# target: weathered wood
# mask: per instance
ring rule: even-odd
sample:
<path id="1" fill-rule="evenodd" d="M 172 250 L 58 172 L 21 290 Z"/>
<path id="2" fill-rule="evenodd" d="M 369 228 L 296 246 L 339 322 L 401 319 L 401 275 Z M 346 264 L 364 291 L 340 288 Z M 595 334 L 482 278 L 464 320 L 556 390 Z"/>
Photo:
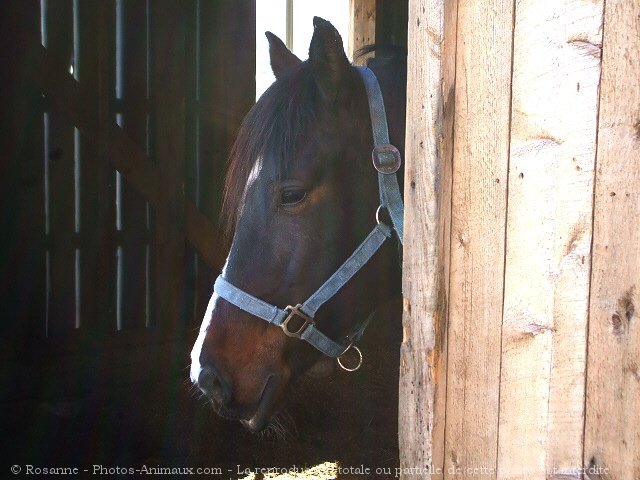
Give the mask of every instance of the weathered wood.
<path id="1" fill-rule="evenodd" d="M 184 219 L 185 203 L 183 183 L 186 150 L 185 145 L 185 100 L 184 85 L 186 61 L 185 56 L 185 38 L 186 12 L 184 0 L 175 2 L 150 4 L 151 74 L 150 84 L 153 126 L 153 151 L 160 173 L 159 185 L 164 199 L 155 209 L 155 282 L 157 299 L 156 312 L 159 327 L 174 332 L 181 322 L 184 285 Z"/>
<path id="2" fill-rule="evenodd" d="M 640 217 L 640 64 L 640 4 L 635 0 L 607 0 L 604 24 L 603 55 L 596 171 L 592 266 L 587 365 L 586 415 L 584 467 L 592 467 L 588 477 L 622 480 L 635 480 L 640 478 L 640 278 L 640 243 L 638 237 L 638 221 Z M 583 47 L 587 53 L 598 48 L 584 41 Z"/>
<path id="3" fill-rule="evenodd" d="M 353 58 L 362 47 L 376 43 L 375 33 L 376 35 L 376 0 L 350 0 L 350 12 L 349 35 L 350 39 L 348 57 L 352 60 L 357 60 L 355 64 L 365 65 L 367 59 L 373 55 L 369 54 L 358 59 Z"/>
<path id="4" fill-rule="evenodd" d="M 439 146 L 441 159 L 439 172 L 440 202 L 440 214 L 438 232 L 438 253 L 442 267 L 442 282 L 438 296 L 438 307 L 442 316 L 440 320 L 440 341 L 442 346 L 439 361 L 436 365 L 436 370 L 439 374 L 439 381 L 435 386 L 435 411 L 433 435 L 434 440 L 433 455 L 433 465 L 444 470 L 447 388 L 446 388 L 448 353 L 448 307 L 450 278 L 451 222 L 451 210 L 454 140 L 456 57 L 457 35 L 457 0 L 444 0 L 444 41 L 442 47 L 442 63 L 441 104 L 443 119 L 442 135 Z"/>
<path id="5" fill-rule="evenodd" d="M 407 120 L 405 182 L 405 242 L 403 290 L 404 294 L 403 341 L 401 349 L 399 427 L 401 466 L 405 478 L 411 477 L 411 467 L 430 466 L 433 473 L 431 478 L 442 478 L 446 391 L 446 304 L 449 268 L 445 252 L 449 250 L 453 104 L 453 94 L 455 71 L 456 1 L 419 0 L 409 3 L 409 34 L 413 40 L 409 45 L 407 96 Z"/>
<path id="6" fill-rule="evenodd" d="M 583 427 L 584 385 L 589 284 L 593 179 L 595 157 L 602 12 L 604 2 L 598 1 L 544 4 L 533 0 L 518 1 L 515 15 L 508 211 L 507 220 L 504 307 L 502 338 L 498 466 L 498 479 L 546 479 L 548 473 L 569 474 L 581 464 Z"/>
<path id="7" fill-rule="evenodd" d="M 503 0 L 489 0 L 482 2 L 460 2 L 458 7 L 453 176 L 448 349 L 445 466 L 446 478 L 475 478 L 474 471 L 468 472 L 465 467 L 495 469 L 496 462 L 498 427 L 501 323 L 502 313 L 504 249 L 509 128 L 513 15 L 514 2 Z"/>

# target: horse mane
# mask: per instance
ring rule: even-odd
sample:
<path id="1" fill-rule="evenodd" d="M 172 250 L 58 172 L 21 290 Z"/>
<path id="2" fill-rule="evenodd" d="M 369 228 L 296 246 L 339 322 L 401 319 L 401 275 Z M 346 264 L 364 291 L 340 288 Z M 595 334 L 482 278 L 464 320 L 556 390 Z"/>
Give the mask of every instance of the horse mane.
<path id="1" fill-rule="evenodd" d="M 285 169 L 289 166 L 285 163 L 294 159 L 294 152 L 305 137 L 308 130 L 315 120 L 315 113 L 313 108 L 318 91 L 308 62 L 303 62 L 288 71 L 268 88 L 248 113 L 242 123 L 230 154 L 224 188 L 221 221 L 225 234 L 231 235 L 243 204 L 245 188 L 252 170 L 258 160 L 277 162 Z"/>
<path id="2" fill-rule="evenodd" d="M 224 189 L 221 216 L 221 224 L 226 235 L 232 235 L 238 216 L 242 209 L 246 185 L 257 160 L 276 162 L 280 165 L 280 171 L 285 171 L 294 157 L 294 152 L 307 137 L 307 133 L 316 120 L 314 106 L 319 92 L 311 71 L 310 63 L 306 61 L 291 68 L 265 91 L 243 120 L 229 157 Z M 379 75 L 390 76 L 392 89 L 400 88 L 403 92 L 406 81 L 406 49 L 400 47 L 381 45 L 370 45 L 359 50 L 356 57 L 374 52 L 377 56 L 369 61 L 369 66 Z"/>

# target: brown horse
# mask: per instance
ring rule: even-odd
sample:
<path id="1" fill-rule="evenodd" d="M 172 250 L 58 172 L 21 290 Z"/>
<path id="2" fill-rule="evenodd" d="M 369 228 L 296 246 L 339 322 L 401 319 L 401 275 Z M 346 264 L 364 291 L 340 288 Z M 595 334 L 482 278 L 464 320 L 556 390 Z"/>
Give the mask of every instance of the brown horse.
<path id="1" fill-rule="evenodd" d="M 347 60 L 340 36 L 330 23 L 316 17 L 307 61 L 300 61 L 275 35 L 268 33 L 271 63 L 276 80 L 246 116 L 231 155 L 226 182 L 223 218 L 233 239 L 222 277 L 244 291 L 279 308 L 303 302 L 348 258 L 376 224 L 375 213 L 379 203 L 377 173 L 370 162 L 373 143 L 368 101 L 363 81 Z M 192 355 L 191 376 L 221 416 L 239 420 L 252 431 L 262 430 L 284 404 L 291 386 L 305 372 L 322 370 L 329 359 L 306 342 L 285 335 L 282 330 L 237 307 L 214 293 L 210 300 Z M 398 247 L 388 241 L 363 268 L 316 313 L 315 326 L 334 341 L 343 337 L 380 306 L 400 292 L 400 271 Z M 387 111 L 391 143 L 404 151 L 406 55 L 394 51 L 389 55 L 380 54 L 369 66 L 378 77 Z"/>

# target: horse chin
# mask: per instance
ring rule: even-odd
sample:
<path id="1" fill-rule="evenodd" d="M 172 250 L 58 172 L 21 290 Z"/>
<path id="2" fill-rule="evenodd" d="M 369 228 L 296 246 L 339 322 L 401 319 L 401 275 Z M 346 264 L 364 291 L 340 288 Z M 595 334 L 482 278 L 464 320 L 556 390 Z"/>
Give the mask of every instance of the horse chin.
<path id="1" fill-rule="evenodd" d="M 241 424 L 252 432 L 257 433 L 265 429 L 277 412 L 277 408 L 281 394 L 281 387 L 282 379 L 278 376 L 272 375 L 268 380 L 263 391 L 262 395 L 255 413 L 250 419 L 241 419 Z"/>
<path id="2" fill-rule="evenodd" d="M 334 372 L 336 363 L 334 359 L 329 357 L 322 357 L 306 371 L 306 375 L 312 378 L 325 378 L 329 376 Z"/>

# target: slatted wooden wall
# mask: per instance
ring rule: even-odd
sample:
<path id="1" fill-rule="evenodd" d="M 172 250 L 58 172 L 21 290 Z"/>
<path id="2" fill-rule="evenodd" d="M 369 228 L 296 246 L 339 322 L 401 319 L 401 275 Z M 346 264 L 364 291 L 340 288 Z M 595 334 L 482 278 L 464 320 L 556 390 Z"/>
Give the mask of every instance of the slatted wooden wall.
<path id="1" fill-rule="evenodd" d="M 405 306 L 401 372 L 400 439 L 402 468 L 432 466 L 433 478 L 580 479 L 640 479 L 640 326 L 638 322 L 640 263 L 640 6 L 636 0 L 553 2 L 498 0 L 410 0 L 406 191 Z"/>
<path id="2" fill-rule="evenodd" d="M 2 61 L 3 112 L 2 213 L 3 241 L 0 266 L 3 306 L 2 338 L 9 376 L 35 378 L 39 375 L 25 375 L 25 368 L 50 367 L 61 352 L 74 353 L 78 370 L 88 370 L 87 357 L 108 367 L 114 354 L 106 353 L 116 345 L 131 350 L 155 345 L 158 356 L 164 345 L 184 336 L 190 326 L 199 324 L 212 287 L 213 271 L 219 271 L 227 249 L 216 226 L 227 154 L 242 119 L 253 103 L 255 88 L 255 2 L 186 0 L 176 1 L 126 0 L 18 0 L 2 3 L 3 57 Z"/>

